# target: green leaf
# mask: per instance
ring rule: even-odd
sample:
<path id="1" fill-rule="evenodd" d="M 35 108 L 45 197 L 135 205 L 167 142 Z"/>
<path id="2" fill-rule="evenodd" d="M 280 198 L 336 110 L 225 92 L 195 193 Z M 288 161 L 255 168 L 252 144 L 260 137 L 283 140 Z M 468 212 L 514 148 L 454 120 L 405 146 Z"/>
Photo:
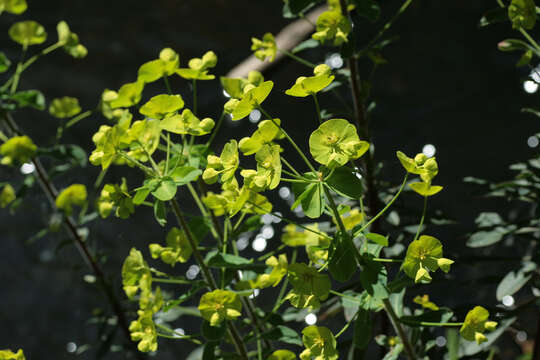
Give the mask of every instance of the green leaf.
<path id="1" fill-rule="evenodd" d="M 253 261 L 236 255 L 228 254 L 217 253 L 208 259 L 207 263 L 209 267 L 218 268 L 238 269 L 243 270 L 263 270 L 267 267 L 263 264 L 254 264 Z"/>
<path id="2" fill-rule="evenodd" d="M 158 200 L 164 201 L 168 201 L 174 198 L 176 194 L 177 190 L 177 186 L 171 177 L 166 177 L 161 180 L 158 186 L 152 193 Z"/>
<path id="3" fill-rule="evenodd" d="M 382 235 L 374 233 L 368 233 L 365 235 L 368 240 L 369 240 L 384 247 L 388 246 L 388 237 L 386 237 Z"/>
<path id="4" fill-rule="evenodd" d="M 11 62 L 3 52 L 0 52 L 0 73 L 2 73 L 6 72 L 9 68 L 11 64 Z"/>
<path id="5" fill-rule="evenodd" d="M 296 360 L 296 354 L 289 350 L 281 350 L 281 349 L 273 352 L 267 359 L 268 360 Z"/>
<path id="6" fill-rule="evenodd" d="M 202 170 L 189 166 L 181 166 L 183 167 L 178 167 L 171 172 L 170 176 L 175 182 L 179 186 L 184 185 L 192 181 L 196 181 L 201 174 L 202 174 Z"/>
<path id="7" fill-rule="evenodd" d="M 400 321 L 412 327 L 416 327 L 423 326 L 418 324 L 418 322 L 427 322 L 442 323 L 447 322 L 453 317 L 453 312 L 448 308 L 442 308 L 436 311 L 428 311 L 416 316 L 401 316 Z"/>
<path id="8" fill-rule="evenodd" d="M 482 17 L 479 22 L 479 27 L 482 27 L 490 25 L 497 23 L 508 21 L 508 14 L 506 9 L 505 8 L 497 7 L 486 12 Z"/>
<path id="9" fill-rule="evenodd" d="M 151 191 L 150 189 L 145 187 L 138 188 L 133 198 L 133 204 L 138 205 L 142 204 L 146 199 L 148 195 L 149 195 Z"/>
<path id="10" fill-rule="evenodd" d="M 109 103 L 112 109 L 120 108 L 125 107 L 130 107 L 139 103 L 141 99 L 142 92 L 144 88 L 144 82 L 140 81 L 136 81 L 138 82 L 128 83 L 123 85 L 119 90 L 116 98 Z"/>
<path id="11" fill-rule="evenodd" d="M 210 321 L 203 320 L 201 327 L 201 332 L 202 334 L 207 340 L 212 341 L 216 341 L 222 339 L 225 335 L 227 328 L 223 323 L 218 326 L 211 326 L 209 322 Z"/>
<path id="12" fill-rule="evenodd" d="M 9 35 L 12 40 L 20 44 L 24 47 L 40 44 L 46 41 L 47 37 L 47 34 L 44 27 L 40 24 L 35 21 L 29 20 L 27 21 L 17 22 L 10 27 L 9 31 Z"/>
<path id="13" fill-rule="evenodd" d="M 362 184 L 361 180 L 357 176 L 352 170 L 346 167 L 340 167 L 335 169 L 332 175 L 326 182 L 334 191 L 341 195 L 357 200 L 361 198 L 363 193 Z"/>
<path id="14" fill-rule="evenodd" d="M 512 22 L 513 28 L 517 30 L 522 27 L 525 29 L 529 30 L 533 29 L 536 22 L 537 15 L 536 12 L 536 6 L 534 0 L 512 0 L 510 5 L 508 7 L 508 17 Z"/>
<path id="15" fill-rule="evenodd" d="M 310 9 L 312 6 L 321 1 L 315 0 L 289 0 L 285 2 L 283 10 L 283 16 L 286 18 L 291 18 L 296 17 Z"/>
<path id="16" fill-rule="evenodd" d="M 165 203 L 163 202 L 164 201 L 156 200 L 154 204 L 154 216 L 159 225 L 163 227 L 167 223 L 166 216 L 167 215 Z"/>
<path id="17" fill-rule="evenodd" d="M 493 230 L 489 231 L 480 231 L 475 233 L 471 235 L 467 241 L 466 246 L 473 248 L 484 247 L 492 245 L 502 240 L 506 232 L 503 227 L 498 227 Z"/>
<path id="18" fill-rule="evenodd" d="M 319 218 L 323 214 L 325 202 L 323 184 L 321 183 L 310 183 L 305 189 L 297 198 L 293 206 L 295 209 L 300 203 L 302 206 L 302 208 L 306 216 L 310 218 Z M 293 192 L 295 188 L 293 184 Z"/>
<path id="19" fill-rule="evenodd" d="M 432 196 L 440 192 L 443 188 L 442 186 L 433 186 L 429 183 L 423 182 L 415 182 L 409 184 L 409 187 L 417 193 L 422 196 Z"/>
<path id="20" fill-rule="evenodd" d="M 140 108 L 139 112 L 144 115 L 150 118 L 159 119 L 163 119 L 166 115 L 177 111 L 181 109 L 184 105 L 184 101 L 180 95 L 172 95 L 162 94 L 153 97 L 146 103 Z"/>
<path id="21" fill-rule="evenodd" d="M 533 57 L 533 51 L 531 50 L 527 50 L 529 51 L 524 52 L 520 59 L 519 60 L 516 64 L 516 67 L 520 67 L 524 66 L 529 65 Z"/>
<path id="22" fill-rule="evenodd" d="M 371 318 L 370 311 L 363 309 L 358 310 L 357 318 L 354 324 L 354 328 L 353 343 L 355 347 L 361 350 L 366 349 L 373 336 L 372 322 Z"/>
<path id="23" fill-rule="evenodd" d="M 503 297 L 507 295 L 512 295 L 518 291 L 530 280 L 532 276 L 531 272 L 535 270 L 537 266 L 534 262 L 524 262 L 523 267 L 517 271 L 510 271 L 502 280 L 497 287 L 496 293 L 496 297 L 498 301 L 502 301 Z"/>
<path id="24" fill-rule="evenodd" d="M 263 339 L 279 341 L 282 342 L 295 345 L 302 346 L 302 342 L 298 333 L 294 330 L 286 326 L 279 325 L 267 332 L 262 334 Z"/>
<path id="25" fill-rule="evenodd" d="M 304 50 L 312 48 L 315 48 L 319 46 L 319 42 L 313 39 L 307 39 L 298 45 L 294 48 L 293 48 L 291 52 L 294 54 L 298 53 Z"/>
<path id="26" fill-rule="evenodd" d="M 361 16 L 367 19 L 372 22 L 374 22 L 378 20 L 381 14 L 381 10 L 380 6 L 376 1 L 372 0 L 354 0 L 352 1 L 356 6 L 355 11 Z"/>
<path id="27" fill-rule="evenodd" d="M 27 90 L 25 91 L 21 91 L 11 96 L 11 99 L 17 103 L 19 107 L 30 107 L 34 108 L 38 110 L 45 110 L 45 97 L 40 91 L 36 90 Z"/>
<path id="28" fill-rule="evenodd" d="M 389 294 L 386 287 L 387 281 L 387 273 L 386 269 L 382 264 L 373 261 L 369 259 L 369 255 L 364 257 L 362 265 L 362 270 L 360 273 L 360 281 L 365 290 L 373 300 L 378 302 L 384 299 L 388 298 Z"/>
<path id="29" fill-rule="evenodd" d="M 329 262 L 329 270 L 333 278 L 341 282 L 347 282 L 357 270 L 357 265 L 355 259 L 355 254 L 356 250 L 350 236 L 347 234 L 338 233 L 330 245 Z"/>

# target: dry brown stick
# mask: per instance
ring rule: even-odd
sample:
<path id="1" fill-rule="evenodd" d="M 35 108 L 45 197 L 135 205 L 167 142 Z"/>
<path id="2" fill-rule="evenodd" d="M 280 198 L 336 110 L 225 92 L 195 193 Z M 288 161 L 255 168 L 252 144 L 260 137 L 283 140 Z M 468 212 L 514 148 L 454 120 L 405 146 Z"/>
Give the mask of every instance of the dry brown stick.
<path id="1" fill-rule="evenodd" d="M 326 6 L 320 6 L 311 11 L 302 18 L 299 19 L 286 26 L 277 34 L 275 38 L 278 49 L 289 51 L 293 49 L 297 45 L 309 34 L 314 30 L 314 25 L 319 15 L 328 8 Z M 284 53 L 278 51 L 275 60 L 272 62 L 258 60 L 253 54 L 229 71 L 229 73 L 225 76 L 234 78 L 243 77 L 247 77 L 248 73 L 253 70 L 262 72 L 273 66 L 286 56 Z"/>

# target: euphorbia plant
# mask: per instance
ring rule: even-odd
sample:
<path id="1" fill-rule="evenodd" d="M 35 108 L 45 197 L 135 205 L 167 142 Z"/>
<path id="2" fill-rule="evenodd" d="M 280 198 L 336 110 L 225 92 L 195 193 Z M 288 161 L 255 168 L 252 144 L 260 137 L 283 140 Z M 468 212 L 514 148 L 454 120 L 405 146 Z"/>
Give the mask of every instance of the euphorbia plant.
<path id="1" fill-rule="evenodd" d="M 423 288 L 435 278 L 443 282 L 454 261 L 443 256 L 443 242 L 424 230 L 428 198 L 442 191 L 442 186 L 432 184 L 439 170 L 436 159 L 420 153 L 411 158 L 398 150 L 396 155 L 404 170 L 402 185 L 382 191 L 377 178 L 373 142 L 369 135 L 368 120 L 371 111 L 369 84 L 361 80 L 358 59 L 368 60 L 374 71 L 381 64 L 386 32 L 412 1 L 406 0 L 396 15 L 367 44 L 357 44 L 352 18 L 359 15 L 375 22 L 381 9 L 375 1 L 330 1 L 318 20 L 312 38 L 291 52 L 278 48 L 272 33 L 251 41 L 256 58 L 272 60 L 279 51 L 307 66 L 304 72 L 287 84 L 275 84 L 254 70 L 245 78 L 219 78 L 220 83 L 230 98 L 216 115 L 197 106 L 198 81 L 216 81 L 217 56 L 212 50 L 186 62 L 175 49 L 164 48 L 156 58 L 141 65 L 133 82 L 102 93 L 99 108 L 106 121 L 91 138 L 96 146 L 89 158 L 92 164 L 101 167 L 100 181 L 111 166 L 127 166 L 140 170 L 140 176 L 104 185 L 94 206 L 102 219 L 113 215 L 125 219 L 149 206 L 163 231 L 144 249 L 131 249 L 121 270 L 125 297 L 137 302 L 136 318 L 124 328 L 141 352 L 159 352 L 158 338 L 187 341 L 202 347 L 204 359 L 335 359 L 347 356 L 356 359 L 364 356 L 373 338 L 387 351 L 385 359 L 397 359 L 401 354 L 411 359 L 432 358 L 443 353 L 434 347 L 432 328 L 458 328 L 464 340 L 480 344 L 489 340 L 486 334 L 497 327 L 486 309 L 480 306 L 455 316 L 452 311 L 431 301 L 428 295 L 405 298 L 407 290 Z M 73 184 L 57 194 L 36 158 L 41 149 L 15 126 L 9 112 L 27 104 L 44 109 L 39 93 L 17 93 L 20 74 L 40 56 L 61 47 L 76 58 L 86 53 L 65 23 L 58 24 L 59 41 L 26 62 L 21 62 L 13 75 L 2 88 L 2 100 L 11 107 L 3 109 L 5 132 L 0 133 L 2 164 L 9 166 L 32 161 L 38 170 L 38 177 L 74 239 L 84 247 L 77 228 L 87 222 L 88 191 L 82 184 Z M 407 186 L 425 201 L 414 233 L 406 237 L 407 253 L 384 254 L 397 242 L 380 224 Z M 242 236 L 263 229 L 262 215 L 289 223 L 283 230 L 280 244 L 258 258 L 243 257 L 236 243 Z M 287 96 L 292 103 L 312 97 L 315 111 L 300 116 L 307 135 L 296 140 L 287 132 L 292 120 L 283 117 L 273 108 L 269 94 Z M 215 140 L 225 120 L 242 121 L 256 110 L 265 117 L 248 136 L 225 140 L 223 147 L 215 147 Z M 81 119 L 79 102 L 68 96 L 51 101 L 48 112 L 62 121 L 57 137 Z M 347 69 L 333 69 L 327 64 L 312 64 L 296 54 L 313 46 L 328 45 L 348 62 Z M 291 205 L 310 220 L 305 222 L 274 211 L 273 195 L 281 184 L 291 184 L 295 199 Z M 24 48 L 45 41 L 45 30 L 36 22 L 24 22 L 13 27 L 9 35 Z M 175 329 L 174 311 L 200 317 L 200 331 L 187 334 Z M 299 17 L 321 1 L 285 0 L 283 11 L 287 17 Z M 319 97 L 352 104 L 353 112 L 340 111 L 339 115 L 320 107 Z M 395 329 L 375 337 L 374 313 L 385 313 Z M 12 185 L 2 183 L 0 207 L 12 205 L 17 197 Z M 191 83 L 191 94 L 178 93 L 168 80 L 177 76 Z M 0 1 L 0 11 L 20 12 L 23 1 Z M 294 319 L 303 319 L 307 313 L 321 315 L 318 323 L 300 327 Z M 518 6 L 509 13 L 519 26 L 530 26 Z M 191 196 L 199 213 L 189 213 L 190 204 L 178 202 L 179 191 Z M 459 340 L 448 341 L 448 358 L 456 359 Z M 186 264 L 201 273 L 201 278 L 179 275 Z M 147 85 L 158 81 L 163 83 L 162 93 L 149 95 Z M 107 293 L 120 322 L 124 316 L 112 293 Z M 24 358 L 22 352 L 0 351 L 8 359 Z M 91 254 L 86 255 L 98 276 L 100 271 Z M 2 70 L 10 66 L 4 55 L 0 56 Z M 160 261 L 159 270 L 150 264 L 150 258 Z M 346 321 L 329 321 L 342 313 Z M 73 217 L 79 207 L 79 222 L 74 224 Z M 191 301 L 197 308 L 184 307 Z M 260 301 L 263 295 L 271 304 Z"/>
<path id="2" fill-rule="evenodd" d="M 355 2 L 347 5 L 333 1 L 317 22 L 317 31 L 312 37 L 320 42 L 344 47 L 343 53 L 350 52 L 350 72 L 336 71 L 325 64 L 313 65 L 295 55 L 291 56 L 313 68 L 313 77 L 300 76 L 285 94 L 294 97 L 312 97 L 315 105 L 314 113 L 304 115 L 302 121 L 312 129 L 309 138 L 309 155 L 287 131 L 287 119 L 278 118 L 267 99 L 275 89 L 274 83 L 253 70 L 246 79 L 221 77 L 222 89 L 230 96 L 216 122 L 197 106 L 197 81 L 213 81 L 217 57 L 212 51 L 188 61 L 188 67 L 182 67 L 181 55 L 169 48 L 161 50 L 159 57 L 142 65 L 134 82 L 124 85 L 118 91 L 104 90 L 100 106 L 110 124 L 102 126 L 93 138 L 96 147 L 89 159 L 104 170 L 112 166 L 127 165 L 141 170 L 140 185 L 130 189 L 124 184 L 108 184 L 100 201 L 107 204 L 105 216 L 122 207 L 121 202 L 110 196 L 111 190 L 122 188 L 122 200 L 134 205 L 152 207 L 157 222 L 167 230 L 162 237 L 165 241 L 149 244 L 150 256 L 172 267 L 153 268 L 144 260 L 146 251 L 132 249 L 122 270 L 126 295 L 139 301 L 138 318 L 131 323 L 130 330 L 141 351 L 157 351 L 159 337 L 184 340 L 203 345 L 205 357 L 268 358 L 336 359 L 347 351 L 340 343 L 352 323 L 354 330 L 351 352 L 366 350 L 372 336 L 370 313 L 384 310 L 391 321 L 398 337 L 390 342 L 389 358 L 396 358 L 402 350 L 411 360 L 428 355 L 432 345 L 408 328 L 460 327 L 465 340 L 486 341 L 484 333 L 496 327 L 484 308 L 476 307 L 460 322 L 447 322 L 454 314 L 426 300 L 420 302 L 423 308 L 408 316 L 403 312 L 405 290 L 415 283 L 428 284 L 438 269 L 448 272 L 453 261 L 443 257 L 443 245 L 438 239 L 422 232 L 427 199 L 443 189 L 431 183 L 439 171 L 436 159 L 420 154 L 411 159 L 399 151 L 397 155 L 405 170 L 403 183 L 381 210 L 368 196 L 374 191 L 373 154 L 365 123 L 367 95 L 359 93 L 354 57 L 376 51 L 378 38 L 363 53 L 356 49 L 348 11 L 361 11 Z M 391 207 L 407 185 L 425 199 L 420 223 L 404 258 L 381 258 L 381 251 L 393 241 L 373 227 Z M 236 243 L 241 234 L 262 228 L 260 217 L 268 213 L 289 223 L 282 237 L 283 244 L 257 259 L 242 257 Z M 325 96 L 329 89 L 344 83 L 335 81 L 339 77 L 350 78 L 357 112 L 349 119 L 333 117 L 320 109 L 318 97 Z M 317 312 L 335 303 L 342 303 L 347 321 L 340 327 L 310 325 L 299 332 L 279 312 L 286 306 L 288 313 Z M 201 319 L 201 333 L 179 334 L 171 324 L 155 320 L 188 300 L 196 301 Z M 250 136 L 228 140 L 221 149 L 212 150 L 213 142 L 225 118 L 240 122 L 254 111 L 259 111 L 265 117 Z M 300 207 L 311 222 L 302 223 L 275 213 L 268 195 L 282 183 L 291 183 L 296 200 L 292 208 Z M 252 39 L 256 57 L 272 60 L 278 48 L 272 35 L 267 33 L 262 40 Z M 199 267 L 203 279 L 198 282 L 177 274 L 177 264 L 193 262 Z M 192 83 L 192 95 L 177 93 L 168 80 L 176 75 Z M 257 305 L 257 295 L 277 286 L 282 287 L 271 306 Z M 190 194 L 200 213 L 190 215 L 176 197 L 180 190 Z M 146 84 L 163 80 L 164 92 L 148 99 L 144 95 Z M 299 15 L 316 1 L 306 3 L 303 7 L 293 1 L 285 3 L 285 11 L 291 15 Z M 163 291 L 159 283 L 177 284 L 182 291 L 176 295 Z M 303 344 L 303 350 L 276 348 Z M 419 180 L 408 184 L 409 174 L 419 175 Z M 174 215 L 177 224 L 170 226 L 169 212 Z M 297 157 L 303 166 L 293 166 L 292 157 Z M 394 263 L 402 266 L 390 270 Z"/>

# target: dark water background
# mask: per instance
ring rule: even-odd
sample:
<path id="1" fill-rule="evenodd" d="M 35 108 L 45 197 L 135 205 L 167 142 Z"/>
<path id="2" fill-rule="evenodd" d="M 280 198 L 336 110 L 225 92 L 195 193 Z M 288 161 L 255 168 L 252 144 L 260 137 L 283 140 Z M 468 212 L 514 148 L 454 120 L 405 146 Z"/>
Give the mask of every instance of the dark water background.
<path id="1" fill-rule="evenodd" d="M 385 164 L 381 176 L 395 185 L 401 181 L 402 171 L 394 155 L 397 149 L 413 155 L 429 142 L 436 146 L 440 170 L 437 182 L 446 188 L 430 206 L 441 209 L 458 222 L 458 226 L 436 230 L 436 234 L 452 252 L 464 251 L 464 234 L 470 227 L 476 214 L 483 209 L 506 210 L 497 202 L 479 201 L 470 185 L 463 184 L 462 178 L 468 175 L 503 181 L 511 175 L 507 165 L 531 156 L 535 150 L 527 146 L 526 139 L 538 130 L 538 121 L 531 115 L 520 113 L 520 108 L 534 105 L 539 97 L 523 92 L 522 79 L 528 71 L 515 68 L 516 56 L 500 53 L 496 47 L 497 42 L 513 35 L 508 23 L 479 30 L 477 23 L 483 12 L 495 6 L 494 1 L 482 0 L 473 1 L 456 0 L 452 1 L 416 1 L 391 32 L 401 36 L 400 41 L 390 46 L 383 55 L 390 61 L 375 75 L 373 97 L 378 105 L 372 117 L 372 131 L 377 160 Z M 23 77 L 21 89 L 39 88 L 49 99 L 66 95 L 78 97 L 85 109 L 93 109 L 103 88 L 117 89 L 123 83 L 135 81 L 138 66 L 156 57 L 162 47 L 172 47 L 180 53 L 182 63 L 211 49 L 219 55 L 219 63 L 214 73 L 222 75 L 250 54 L 250 38 L 268 31 L 276 33 L 287 23 L 281 16 L 281 1 L 212 0 L 184 1 L 159 0 L 151 1 L 29 0 L 30 9 L 20 19 L 38 19 L 48 30 L 50 39 L 54 39 L 56 22 L 65 18 L 89 50 L 89 56 L 80 62 L 59 52 L 32 67 Z M 96 344 L 97 326 L 87 322 L 93 311 L 104 303 L 94 285 L 83 282 L 83 276 L 89 273 L 72 247 L 61 234 L 28 241 L 48 222 L 46 205 L 37 188 L 13 217 L 2 211 L 0 220 L 0 348 L 24 348 L 29 359 L 66 359 L 75 356 L 66 352 L 67 342 Z M 129 221 L 114 219 L 99 221 L 91 227 L 92 244 L 109 256 L 105 271 L 113 276 L 115 285 L 120 289 L 120 265 L 132 246 L 145 249 L 148 243 L 161 241 L 165 233 L 155 222 L 150 211 L 141 210 Z M 264 75 L 276 84 L 267 106 L 282 119 L 287 130 L 307 150 L 307 134 L 315 127 L 312 101 L 287 97 L 283 93 L 299 75 L 309 75 L 310 70 L 290 60 L 286 60 Z M 55 135 L 56 120 L 38 112 L 22 111 L 15 117 L 38 144 L 49 144 Z M 449 305 L 462 302 L 463 294 L 473 303 L 495 304 L 494 285 L 483 290 L 470 287 L 471 283 L 463 285 L 459 296 L 439 286 L 435 300 Z M 217 82 L 207 82 L 200 85 L 200 108 L 206 115 L 217 117 L 225 100 Z M 65 139 L 91 152 L 91 137 L 103 120 L 97 113 L 70 130 Z M 159 359 L 183 359 L 191 347 L 188 343 L 160 340 Z M 55 180 L 59 188 L 76 181 L 91 185 L 100 170 L 90 166 Z M 245 120 L 240 124 L 228 123 L 217 142 L 218 148 L 230 137 L 240 139 L 256 127 Z M 7 28 L 17 18 L 4 14 L 0 19 L 2 33 L 1 47 L 12 60 L 18 57 L 17 49 L 7 37 Z M 137 187 L 142 179 L 138 173 L 113 168 L 107 177 L 111 181 L 125 175 L 131 187 Z M 189 100 L 189 88 L 184 80 L 172 80 L 172 87 Z M 312 61 L 320 61 L 331 49 L 307 51 L 304 56 Z M 383 18 L 387 19 L 401 3 L 393 0 L 384 2 Z M 188 331 L 198 331 L 188 316 L 177 323 Z M 11 179 L 11 169 L 0 168 L 0 181 Z M 410 196 L 411 206 L 421 211 L 421 201 Z M 184 193 L 179 198 L 188 210 L 192 205 Z M 94 358 L 94 349 L 81 357 Z M 366 24 L 366 36 L 375 32 Z M 276 235 L 269 246 L 280 242 Z M 330 103 L 331 98 L 322 100 L 323 106 Z M 123 358 L 119 353 L 106 358 Z M 283 202 L 277 208 L 287 209 Z M 179 265 L 179 274 L 186 270 Z"/>

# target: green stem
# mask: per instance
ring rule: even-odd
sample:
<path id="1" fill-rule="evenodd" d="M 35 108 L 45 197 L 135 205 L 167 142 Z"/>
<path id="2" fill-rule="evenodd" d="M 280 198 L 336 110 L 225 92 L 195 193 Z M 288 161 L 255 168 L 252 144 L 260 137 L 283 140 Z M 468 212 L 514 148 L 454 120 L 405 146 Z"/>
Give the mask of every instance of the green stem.
<path id="1" fill-rule="evenodd" d="M 208 148 L 210 146 L 218 132 L 221 126 L 226 113 L 223 111 L 210 137 L 206 144 Z"/>
<path id="2" fill-rule="evenodd" d="M 356 303 L 360 304 L 363 302 L 357 298 L 347 295 L 344 294 L 333 290 L 330 290 L 330 293 L 337 296 L 344 298 Z"/>
<path id="3" fill-rule="evenodd" d="M 286 160 L 283 156 L 281 156 L 281 160 L 296 176 L 301 177 L 303 176 L 289 163 Z"/>
<path id="4" fill-rule="evenodd" d="M 416 233 L 413 241 L 418 239 L 419 235 L 423 225 L 426 213 L 427 207 L 427 201 L 428 197 L 426 195 L 424 198 L 424 202 L 422 216 Z"/>
<path id="5" fill-rule="evenodd" d="M 196 117 L 197 113 L 197 80 L 195 79 L 193 79 L 193 113 Z"/>
<path id="6" fill-rule="evenodd" d="M 178 284 L 191 284 L 192 282 L 193 281 L 181 279 L 168 279 L 156 278 L 152 278 L 152 281 L 155 282 L 163 283 Z"/>
<path id="7" fill-rule="evenodd" d="M 302 58 L 301 58 L 286 50 L 277 48 L 277 50 L 285 55 L 298 62 L 306 66 L 311 68 L 315 68 L 317 66 L 316 65 Z"/>
<path id="8" fill-rule="evenodd" d="M 203 257 L 197 249 L 197 243 L 194 238 L 180 209 L 179 205 L 176 199 L 172 199 L 170 202 L 172 206 L 175 215 L 179 224 L 184 230 L 194 256 L 198 264 L 202 271 L 204 277 L 211 290 L 217 290 L 217 285 L 209 269 L 205 263 Z M 244 345 L 240 337 L 236 328 L 232 322 L 227 322 L 228 330 L 235 347 L 241 357 L 246 360 L 248 359 L 247 353 Z"/>
<path id="9" fill-rule="evenodd" d="M 275 313 L 279 308 L 282 305 L 288 283 L 288 276 L 284 281 L 279 293 L 277 300 L 273 309 L 271 313 Z M 290 264 L 292 264 L 296 262 L 297 254 L 297 249 L 295 248 L 292 255 Z"/>
<path id="10" fill-rule="evenodd" d="M 169 76 L 165 75 L 163 77 L 165 84 L 167 90 L 170 95 L 172 94 L 172 90 L 169 82 L 168 77 Z"/>
<path id="11" fill-rule="evenodd" d="M 304 225 L 298 223 L 292 220 L 286 218 L 278 214 L 273 212 L 269 212 L 269 214 L 273 215 L 290 224 L 292 224 L 301 228 L 307 231 L 311 232 L 327 239 L 332 240 L 333 238 L 325 234 L 318 231 L 312 229 Z M 257 204 L 249 201 L 248 201 L 249 204 L 254 206 L 262 210 L 266 210 Z"/>
<path id="12" fill-rule="evenodd" d="M 404 261 L 400 259 L 396 259 L 378 258 L 371 258 L 372 261 L 380 262 L 393 263 L 401 263 Z"/>
<path id="13" fill-rule="evenodd" d="M 394 328 L 399 337 L 400 337 L 406 353 L 410 360 L 415 360 L 416 358 L 413 348 L 403 328 L 400 323 L 398 318 L 389 300 L 390 299 L 383 299 L 383 304 L 384 308 L 387 313 Z"/>
<path id="14" fill-rule="evenodd" d="M 138 161 L 138 160 L 132 157 L 126 153 L 122 151 L 117 151 L 118 155 L 131 162 L 138 167 L 149 176 L 155 176 L 154 170 Z"/>
<path id="15" fill-rule="evenodd" d="M 322 124 L 323 120 L 322 120 L 320 108 L 318 100 L 316 93 L 312 93 L 313 98 L 315 103 L 316 110 L 319 122 L 319 124 Z"/>
<path id="16" fill-rule="evenodd" d="M 355 314 L 343 327 L 335 336 L 335 338 L 337 338 L 345 332 L 353 321 L 356 319 L 358 312 L 359 314 L 360 309 L 360 307 Z"/>
<path id="17" fill-rule="evenodd" d="M 396 194 L 386 206 L 374 217 L 353 235 L 353 238 L 360 235 L 366 228 L 384 214 L 385 212 L 395 201 L 398 198 L 406 184 L 407 179 L 408 177 L 408 173 L 407 173 L 397 193 Z"/>
<path id="18" fill-rule="evenodd" d="M 174 334 L 174 335 L 170 336 L 172 335 L 159 334 L 159 336 L 167 338 L 174 339 L 188 340 L 196 344 L 200 345 L 203 343 L 193 337 L 195 336 L 193 335 L 184 335 L 175 331 L 175 330 L 171 329 L 166 326 L 159 324 L 155 323 L 155 326 L 160 329 L 169 333 Z"/>
<path id="19" fill-rule="evenodd" d="M 347 234 L 347 231 L 338 210 L 333 198 L 327 185 L 323 183 L 325 194 L 330 205 L 330 207 L 338 225 L 340 229 L 340 230 L 344 235 Z"/>
<path id="20" fill-rule="evenodd" d="M 407 325 L 425 326 L 438 327 L 459 327 L 463 325 L 463 322 L 448 322 L 444 323 L 432 322 L 416 321 L 399 319 L 400 322 Z"/>
<path id="21" fill-rule="evenodd" d="M 92 115 L 92 110 L 91 112 L 90 110 L 83 113 L 82 113 L 68 121 L 65 126 L 65 129 L 69 128 L 84 119 Z"/>
<path id="22" fill-rule="evenodd" d="M 387 30 L 389 30 L 394 23 L 399 17 L 409 6 L 412 2 L 412 0 L 406 0 L 394 16 L 388 21 L 374 38 L 370 41 L 366 47 L 368 49 L 376 43 L 384 34 Z"/>
<path id="23" fill-rule="evenodd" d="M 275 121 L 262 107 L 258 106 L 258 108 L 268 119 L 272 121 L 274 125 L 280 129 L 283 134 L 295 149 L 304 161 L 310 170 L 314 173 L 316 173 L 315 169 L 311 164 L 305 155 L 295 142 L 281 126 L 277 123 Z"/>
<path id="24" fill-rule="evenodd" d="M 520 26 L 519 30 L 524 37 L 536 48 L 536 50 L 540 52 L 540 47 L 536 41 L 530 36 L 526 30 L 521 27 Z"/>

